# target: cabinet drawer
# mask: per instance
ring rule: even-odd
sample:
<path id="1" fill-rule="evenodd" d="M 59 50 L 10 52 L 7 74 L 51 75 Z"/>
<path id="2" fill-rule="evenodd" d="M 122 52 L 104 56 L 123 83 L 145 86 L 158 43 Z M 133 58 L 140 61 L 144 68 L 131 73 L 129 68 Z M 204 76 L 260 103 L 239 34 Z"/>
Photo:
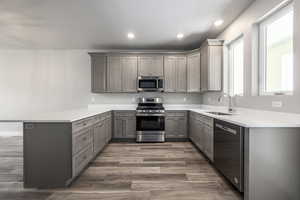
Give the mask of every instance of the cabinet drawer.
<path id="1" fill-rule="evenodd" d="M 199 114 L 200 113 L 191 112 L 190 115 L 190 119 L 193 120 L 201 121 L 201 122 L 206 124 L 207 125 L 211 127 L 213 127 L 213 118 L 203 115 Z"/>
<path id="2" fill-rule="evenodd" d="M 100 114 L 94 117 L 93 125 L 94 124 L 96 124 L 104 120 L 105 120 L 105 114 Z"/>
<path id="3" fill-rule="evenodd" d="M 134 117 L 136 116 L 136 112 L 134 111 L 115 111 L 114 114 L 116 117 L 120 117 L 125 116 L 125 117 L 129 116 Z"/>
<path id="4" fill-rule="evenodd" d="M 91 126 L 95 123 L 96 117 L 97 116 L 93 117 L 92 117 L 80 120 L 73 123 L 72 124 L 72 131 L 75 132 L 76 132 Z"/>
<path id="5" fill-rule="evenodd" d="M 74 155 L 79 152 L 90 144 L 92 143 L 93 136 L 92 135 L 92 130 L 93 129 L 87 128 L 73 134 L 73 146 L 72 144 L 73 150 L 73 155 Z"/>
<path id="6" fill-rule="evenodd" d="M 187 113 L 186 111 L 167 111 L 166 114 L 167 117 L 186 117 Z"/>
<path id="7" fill-rule="evenodd" d="M 202 115 L 198 116 L 200 117 L 200 120 L 208 126 L 213 127 L 213 118 Z"/>
<path id="8" fill-rule="evenodd" d="M 79 153 L 73 157 L 73 177 L 76 176 L 87 166 L 91 159 L 93 155 L 93 147 L 94 146 L 90 145 L 83 150 Z"/>

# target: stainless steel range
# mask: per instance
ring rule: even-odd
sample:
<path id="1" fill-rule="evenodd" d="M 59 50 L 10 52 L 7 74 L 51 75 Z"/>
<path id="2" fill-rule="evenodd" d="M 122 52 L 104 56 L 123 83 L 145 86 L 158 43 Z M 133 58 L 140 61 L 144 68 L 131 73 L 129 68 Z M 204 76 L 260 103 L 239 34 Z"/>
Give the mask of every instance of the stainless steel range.
<path id="1" fill-rule="evenodd" d="M 136 120 L 137 142 L 165 142 L 165 110 L 163 106 L 163 102 L 162 98 L 139 98 L 137 110 L 136 108 Z"/>

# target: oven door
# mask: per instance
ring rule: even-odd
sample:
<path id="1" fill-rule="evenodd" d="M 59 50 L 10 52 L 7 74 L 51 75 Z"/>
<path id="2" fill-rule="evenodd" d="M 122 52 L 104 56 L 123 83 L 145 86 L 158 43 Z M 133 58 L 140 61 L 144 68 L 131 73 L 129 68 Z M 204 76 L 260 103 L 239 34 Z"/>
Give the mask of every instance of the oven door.
<path id="1" fill-rule="evenodd" d="M 158 115 L 141 114 L 136 116 L 137 123 L 136 124 L 136 130 L 139 132 L 149 132 L 147 131 L 154 132 L 164 132 L 165 130 L 165 117 L 164 115 L 156 114 Z"/>

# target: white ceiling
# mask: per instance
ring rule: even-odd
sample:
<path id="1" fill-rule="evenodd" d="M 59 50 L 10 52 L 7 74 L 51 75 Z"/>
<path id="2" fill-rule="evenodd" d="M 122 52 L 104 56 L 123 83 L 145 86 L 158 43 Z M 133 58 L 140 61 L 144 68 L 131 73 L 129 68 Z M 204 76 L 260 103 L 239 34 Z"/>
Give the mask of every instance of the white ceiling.
<path id="1" fill-rule="evenodd" d="M 40 49 L 58 48 L 61 49 L 188 49 L 198 47 L 200 42 L 207 37 L 214 37 L 219 33 L 237 17 L 253 0 L 0 0 L 0 49 L 17 49 L 21 48 Z M 222 27 L 217 28 L 213 27 L 213 22 L 221 17 L 225 22 Z M 136 39 L 129 41 L 126 36 L 129 31 L 136 33 Z M 179 41 L 177 40 L 176 35 L 180 32 L 184 33 L 185 38 Z"/>

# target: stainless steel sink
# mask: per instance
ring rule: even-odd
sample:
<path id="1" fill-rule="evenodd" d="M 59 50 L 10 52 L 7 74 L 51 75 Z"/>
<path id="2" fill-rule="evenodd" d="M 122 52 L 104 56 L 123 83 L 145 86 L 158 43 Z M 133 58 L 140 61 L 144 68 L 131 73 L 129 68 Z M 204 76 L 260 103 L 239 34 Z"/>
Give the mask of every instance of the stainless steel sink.
<path id="1" fill-rule="evenodd" d="M 233 115 L 229 113 L 217 112 L 207 112 L 207 113 L 215 115 L 226 116 L 231 115 Z"/>

